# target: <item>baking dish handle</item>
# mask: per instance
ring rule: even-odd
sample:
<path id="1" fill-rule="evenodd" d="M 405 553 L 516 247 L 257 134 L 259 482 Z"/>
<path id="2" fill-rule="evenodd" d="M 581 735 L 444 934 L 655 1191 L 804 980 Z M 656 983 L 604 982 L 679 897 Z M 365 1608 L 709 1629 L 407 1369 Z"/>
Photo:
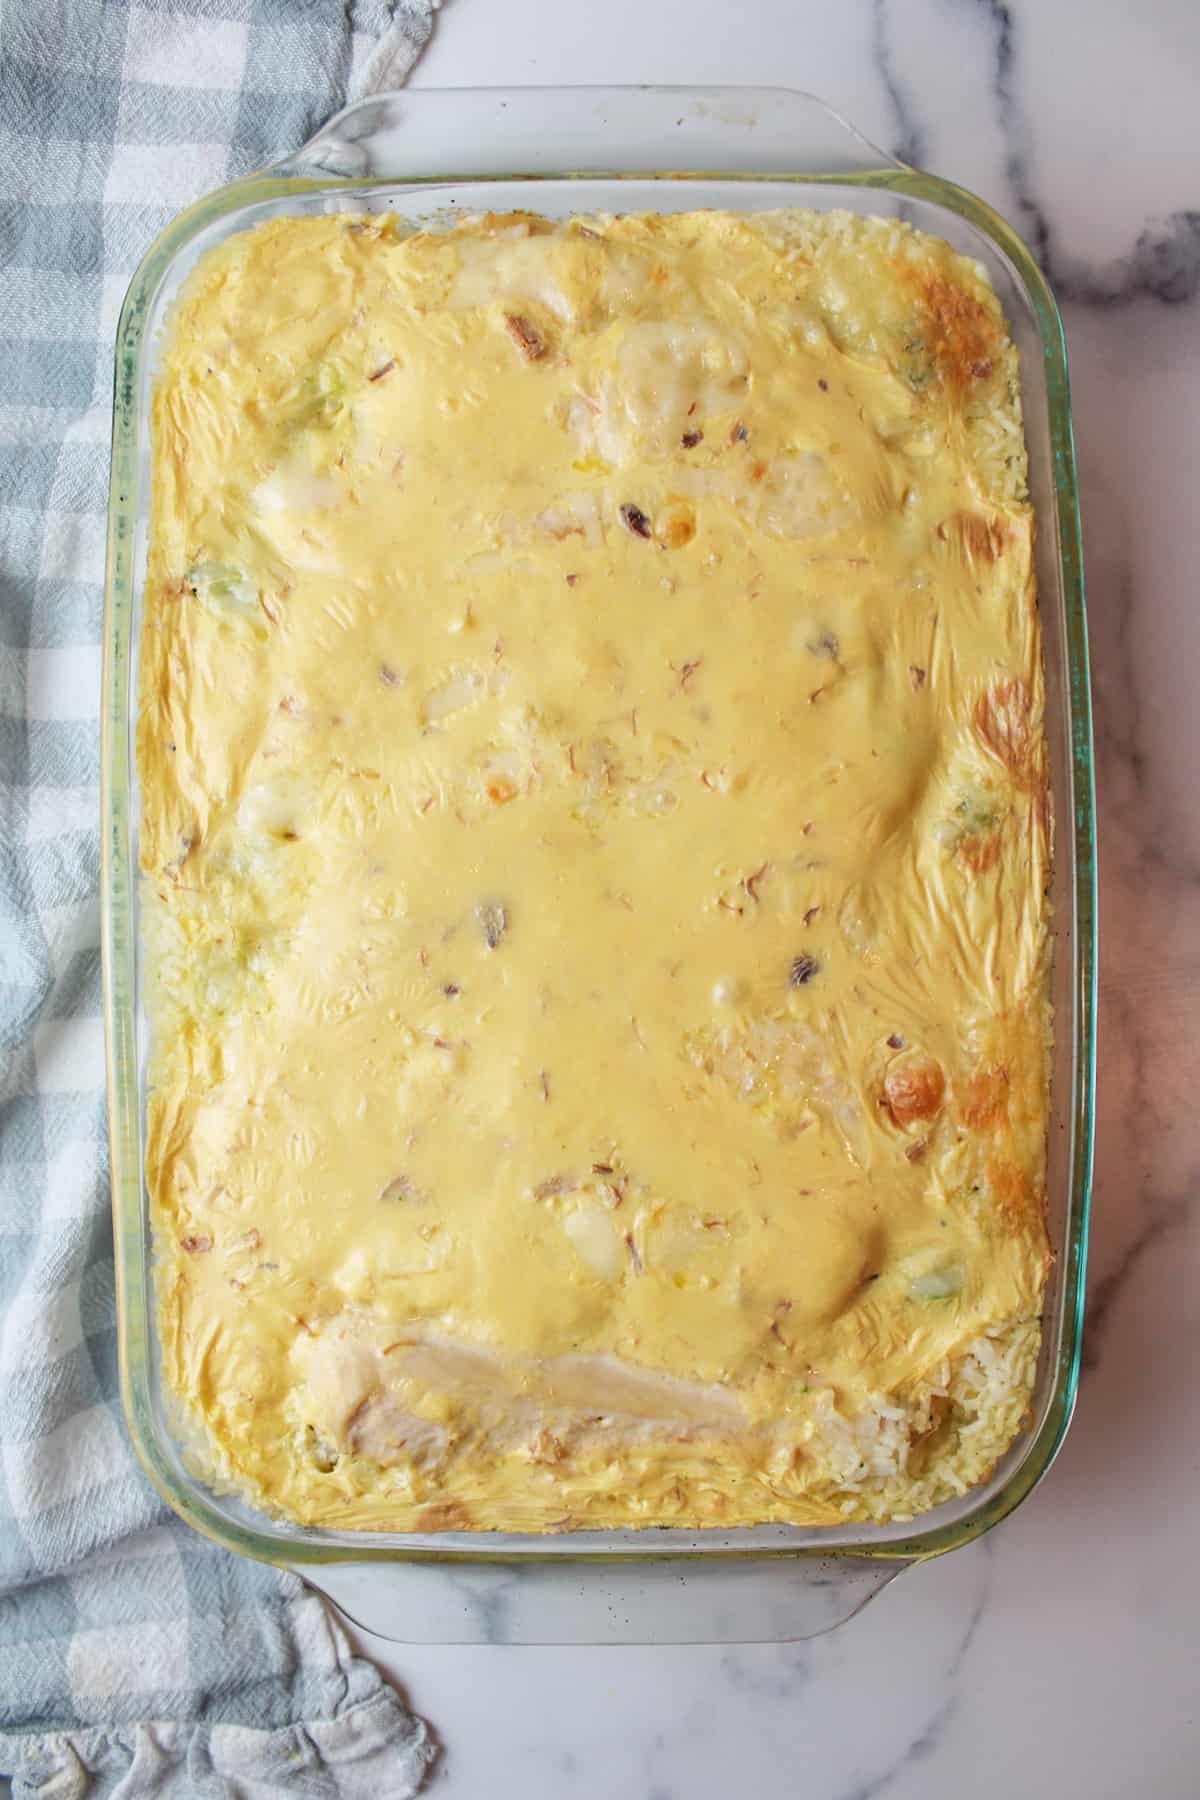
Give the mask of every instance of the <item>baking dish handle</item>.
<path id="1" fill-rule="evenodd" d="M 820 1636 L 853 1617 L 907 1565 L 907 1561 L 848 1556 L 797 1559 L 706 1556 L 693 1561 L 640 1557 L 583 1563 L 563 1555 L 542 1560 L 367 1562 L 333 1564 L 296 1571 L 328 1597 L 352 1624 L 389 1641 L 458 1644 L 657 1644 L 787 1642 Z"/>
<path id="2" fill-rule="evenodd" d="M 704 173 L 709 175 L 837 177 L 902 167 L 816 96 L 796 90 L 772 88 L 643 86 L 623 87 L 424 89 L 394 91 L 365 97 L 334 116 L 300 149 L 267 172 L 286 177 L 382 180 L 438 184 L 461 179 L 542 178 L 572 174 L 634 175 Z"/>

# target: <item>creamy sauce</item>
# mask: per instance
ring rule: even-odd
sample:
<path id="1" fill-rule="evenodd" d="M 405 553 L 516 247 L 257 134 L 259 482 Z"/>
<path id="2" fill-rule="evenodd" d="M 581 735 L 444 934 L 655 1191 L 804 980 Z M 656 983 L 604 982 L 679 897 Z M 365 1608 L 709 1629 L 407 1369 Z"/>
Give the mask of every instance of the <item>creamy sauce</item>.
<path id="1" fill-rule="evenodd" d="M 880 222 L 709 214 L 568 223 L 507 216 L 408 237 L 386 218 L 275 220 L 204 259 L 176 311 L 154 403 L 154 515 L 141 661 L 141 851 L 154 1035 L 147 1157 L 167 1380 L 203 1433 L 207 1468 L 292 1518 L 356 1526 L 803 1522 L 904 1508 L 918 1441 L 950 1431 L 938 1397 L 970 1344 L 1036 1321 L 1048 1255 L 1043 1220 L 1047 832 L 1040 656 L 1014 360 L 997 302 L 978 270 L 935 240 Z M 903 1417 L 902 1448 L 874 1502 L 837 1432 L 890 1407 Z M 980 1442 L 983 1473 L 1019 1422 L 1024 1392 Z"/>

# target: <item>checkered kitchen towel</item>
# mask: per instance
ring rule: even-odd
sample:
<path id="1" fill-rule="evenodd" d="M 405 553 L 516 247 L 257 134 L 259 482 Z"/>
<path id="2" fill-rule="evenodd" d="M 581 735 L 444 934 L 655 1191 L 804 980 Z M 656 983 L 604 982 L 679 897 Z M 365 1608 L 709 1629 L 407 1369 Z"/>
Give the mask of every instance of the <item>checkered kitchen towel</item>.
<path id="1" fill-rule="evenodd" d="M 351 94 L 401 81 L 431 32 L 433 0 L 0 0 L 0 1766 L 21 1796 L 275 1795 L 396 1797 L 415 1793 L 433 1751 L 427 1734 L 298 1580 L 220 1553 L 168 1516 L 134 1463 L 119 1416 L 104 1107 L 98 933 L 98 703 L 113 340 L 121 298 L 140 255 L 173 215 L 200 194 L 295 147 Z"/>

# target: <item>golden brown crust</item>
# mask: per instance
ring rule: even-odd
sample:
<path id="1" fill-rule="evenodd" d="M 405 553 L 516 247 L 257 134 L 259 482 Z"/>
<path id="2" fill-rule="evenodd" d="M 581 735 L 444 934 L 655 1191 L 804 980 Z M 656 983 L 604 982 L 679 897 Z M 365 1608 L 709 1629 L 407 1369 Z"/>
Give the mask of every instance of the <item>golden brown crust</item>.
<path id="1" fill-rule="evenodd" d="M 922 276 L 918 282 L 922 335 L 945 383 L 959 392 L 990 377 L 1005 339 L 993 309 L 959 283 L 936 273 Z"/>
<path id="2" fill-rule="evenodd" d="M 999 761 L 1020 786 L 1029 787 L 1034 779 L 1037 744 L 1032 727 L 1030 694 L 1024 679 L 1012 678 L 992 683 L 980 697 L 975 707 L 974 720 L 977 733 L 986 750 Z"/>
<path id="3" fill-rule="evenodd" d="M 964 1125 L 974 1131 L 994 1131 L 1006 1122 L 1010 1082 L 1007 1069 L 1001 1065 L 992 1065 L 975 1071 L 968 1076 L 958 1108 L 958 1115 Z"/>
<path id="4" fill-rule="evenodd" d="M 965 836 L 958 847 L 957 856 L 974 877 L 979 877 L 994 869 L 1000 860 L 1002 848 L 1002 838 L 999 829 L 994 829 Z"/>
<path id="5" fill-rule="evenodd" d="M 989 1158 L 986 1167 L 987 1181 L 992 1198 L 998 1206 L 1009 1230 L 1016 1236 L 1024 1235 L 1044 1217 L 1044 1197 L 1035 1189 L 1027 1171 L 1008 1156 L 997 1154 Z"/>
<path id="6" fill-rule="evenodd" d="M 882 1084 L 881 1104 L 891 1121 L 898 1129 L 905 1130 L 933 1119 L 941 1109 L 945 1093 L 945 1076 L 941 1066 L 931 1059 L 911 1058 L 889 1070 Z"/>
<path id="7" fill-rule="evenodd" d="M 1006 521 L 996 515 L 986 516 L 977 512 L 957 512 L 938 526 L 938 536 L 944 541 L 953 543 L 970 563 L 996 564 L 1004 553 L 1007 537 Z"/>
<path id="8" fill-rule="evenodd" d="M 525 315 L 506 313 L 504 317 L 504 325 L 515 345 L 527 361 L 536 361 L 545 356 L 547 348 L 546 337 Z"/>
<path id="9" fill-rule="evenodd" d="M 452 1500 L 435 1503 L 420 1510 L 416 1518 L 416 1529 L 426 1532 L 467 1531 L 474 1529 L 475 1521 L 469 1508 L 461 1502 Z"/>

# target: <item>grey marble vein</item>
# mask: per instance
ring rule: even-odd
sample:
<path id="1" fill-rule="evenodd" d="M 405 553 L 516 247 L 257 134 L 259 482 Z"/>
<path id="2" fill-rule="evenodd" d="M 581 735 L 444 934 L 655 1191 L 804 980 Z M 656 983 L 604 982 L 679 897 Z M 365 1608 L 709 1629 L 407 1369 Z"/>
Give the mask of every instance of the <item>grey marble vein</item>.
<path id="1" fill-rule="evenodd" d="M 1193 1199 L 1191 1195 L 1179 1195 L 1157 1206 L 1122 1253 L 1116 1266 L 1089 1288 L 1081 1359 L 1084 1372 L 1091 1373 L 1098 1368 L 1112 1313 L 1147 1254 L 1191 1222 Z"/>
<path id="2" fill-rule="evenodd" d="M 728 1651 L 722 1655 L 720 1667 L 723 1678 L 732 1690 L 772 1700 L 794 1700 L 813 1677 L 813 1655 L 806 1644 L 783 1646 L 767 1668 L 753 1667 L 745 1655 L 736 1651 Z"/>
<path id="3" fill-rule="evenodd" d="M 913 166 L 920 166 L 926 157 L 926 138 L 910 107 L 894 66 L 891 42 L 891 20 L 888 0 L 871 0 L 871 51 L 873 62 L 895 114 L 900 134 L 893 142 L 893 153 L 899 160 Z"/>
<path id="4" fill-rule="evenodd" d="M 944 1674 L 944 1694 L 935 1709 L 888 1768 L 840 1796 L 838 1800 L 876 1800 L 907 1772 L 927 1761 L 939 1751 L 951 1723 L 961 1708 L 963 1695 L 958 1683 L 967 1658 L 986 1613 L 992 1586 L 991 1548 L 986 1539 L 974 1548 L 984 1572 L 980 1587 L 960 1638 L 951 1655 Z"/>
<path id="5" fill-rule="evenodd" d="M 1038 194 L 1034 138 L 1023 100 L 1019 72 L 1021 29 L 1012 6 L 1001 0 L 949 0 L 979 15 L 990 37 L 990 88 L 1005 147 L 1004 169 L 1018 226 L 1052 285 L 1060 302 L 1093 306 L 1120 306 L 1144 297 L 1172 305 L 1187 304 L 1200 289 L 1200 172 L 1197 176 L 1197 206 L 1148 217 L 1128 251 L 1102 264 L 1068 254 L 1062 247 L 1046 206 Z M 900 80 L 892 48 L 893 28 L 910 25 L 911 12 L 895 0 L 871 0 L 871 55 L 900 131 L 892 150 L 900 160 L 921 167 L 927 156 L 928 133 L 921 120 L 922 106 Z"/>
<path id="6" fill-rule="evenodd" d="M 1119 305 L 1145 295 L 1172 305 L 1192 299 L 1200 282 L 1200 211 L 1175 212 L 1162 220 L 1148 220 L 1129 251 L 1106 266 L 1098 266 L 1063 253 L 1045 207 L 1037 196 L 1031 134 L 1015 71 L 1017 32 L 1012 7 L 1000 0 L 965 0 L 985 13 L 993 35 L 993 80 L 1000 121 L 1007 145 L 1006 172 L 1030 245 L 1061 301 L 1089 305 Z"/>
<path id="7" fill-rule="evenodd" d="M 960 1696 L 952 1690 L 946 1695 L 919 1734 L 911 1741 L 895 1764 L 870 1780 L 846 1791 L 838 1800 L 875 1800 L 894 1786 L 906 1771 L 931 1757 L 940 1746 L 946 1729 L 959 1708 Z"/>

